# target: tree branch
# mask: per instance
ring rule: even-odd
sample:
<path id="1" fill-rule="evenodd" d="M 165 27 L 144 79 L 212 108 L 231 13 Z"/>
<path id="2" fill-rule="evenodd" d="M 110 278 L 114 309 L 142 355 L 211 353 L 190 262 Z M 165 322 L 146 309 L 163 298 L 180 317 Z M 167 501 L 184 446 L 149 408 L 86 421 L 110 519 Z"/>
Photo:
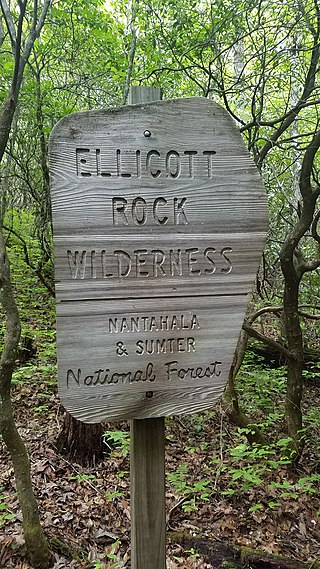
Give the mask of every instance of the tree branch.
<path id="1" fill-rule="evenodd" d="M 286 359 L 292 359 L 296 360 L 297 358 L 295 354 L 290 351 L 284 346 L 278 342 L 262 334 L 257 331 L 245 321 L 242 327 L 248 335 L 266 344 L 286 357 Z"/>
<path id="2" fill-rule="evenodd" d="M 5 38 L 5 34 L 2 22 L 2 18 L 0 14 L 0 49 L 3 43 Z"/>
<path id="3" fill-rule="evenodd" d="M 130 28 L 131 28 L 131 33 L 132 37 L 130 50 L 127 70 L 125 83 L 123 92 L 122 101 L 122 105 L 126 105 L 130 88 L 132 73 L 134 61 L 136 49 L 137 36 L 135 24 L 135 20 L 138 8 L 138 2 L 134 2 L 132 6 L 132 12 Z"/>
<path id="4" fill-rule="evenodd" d="M 21 242 L 24 253 L 26 263 L 29 267 L 35 274 L 48 291 L 52 297 L 55 297 L 55 291 L 51 284 L 45 278 L 42 273 L 42 269 L 43 267 L 41 263 L 38 266 L 38 267 L 33 264 L 30 258 L 26 241 L 12 228 L 7 227 L 6 225 L 2 225 L 3 229 L 14 235 Z"/>
<path id="5" fill-rule="evenodd" d="M 313 238 L 320 246 L 320 236 L 317 230 L 317 226 L 320 219 L 320 211 L 318 211 L 314 218 L 312 225 L 311 232 Z"/>
<path id="6" fill-rule="evenodd" d="M 11 14 L 10 10 L 6 1 L 7 0 L 0 0 L 0 5 L 4 20 L 5 20 L 6 24 L 8 30 L 11 43 L 12 49 L 13 54 L 15 55 L 16 47 L 16 32 L 13 20 Z"/>
<path id="7" fill-rule="evenodd" d="M 311 191 L 311 178 L 315 156 L 318 151 L 320 147 L 320 130 L 314 134 L 313 139 L 307 148 L 305 152 L 302 164 L 300 176 L 300 189 L 302 197 L 308 197 Z M 314 190 L 320 194 L 320 188 Z"/>
<path id="8" fill-rule="evenodd" d="M 318 26 L 317 33 L 313 35 L 314 39 L 310 63 L 305 82 L 302 93 L 297 104 L 291 108 L 286 117 L 281 123 L 279 127 L 269 139 L 260 151 L 257 163 L 258 168 L 261 169 L 264 160 L 269 152 L 283 133 L 287 130 L 294 121 L 306 103 L 313 91 L 315 86 L 315 79 L 319 62 L 320 47 L 319 44 L 319 14 L 318 17 Z"/>

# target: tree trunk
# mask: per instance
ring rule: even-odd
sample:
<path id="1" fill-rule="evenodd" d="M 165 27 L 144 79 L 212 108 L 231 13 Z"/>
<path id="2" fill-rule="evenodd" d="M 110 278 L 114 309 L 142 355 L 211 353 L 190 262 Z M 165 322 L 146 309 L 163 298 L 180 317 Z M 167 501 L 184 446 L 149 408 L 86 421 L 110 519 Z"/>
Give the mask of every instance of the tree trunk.
<path id="1" fill-rule="evenodd" d="M 20 335 L 20 324 L 18 310 L 14 299 L 11 285 L 9 264 L 2 232 L 0 226 L 0 301 L 6 316 L 6 327 L 4 345 L 0 361 L 0 432 L 7 447 L 13 463 L 18 498 L 22 513 L 24 538 L 33 566 L 44 568 L 49 565 L 50 557 L 48 545 L 41 528 L 36 500 L 32 488 L 30 473 L 30 464 L 26 448 L 19 434 L 14 422 L 10 395 L 12 374 L 14 367 Z"/>
<path id="2" fill-rule="evenodd" d="M 299 296 L 299 287 L 300 281 L 293 266 L 293 259 L 289 260 L 285 254 L 286 247 L 284 244 L 281 259 L 281 265 L 285 281 L 283 304 L 284 311 L 283 313 L 285 330 L 288 348 L 295 357 L 289 357 L 287 361 L 287 386 L 285 404 L 285 411 L 288 433 L 292 440 L 291 449 L 293 453 L 293 458 L 295 462 L 299 459 L 303 449 L 302 420 L 301 404 L 303 381 L 302 375 L 303 367 L 303 342 L 298 310 Z"/>
<path id="3" fill-rule="evenodd" d="M 312 184 L 313 169 L 315 157 L 320 147 L 320 131 L 318 131 L 311 142 L 305 150 L 299 182 L 302 201 L 298 220 L 288 233 L 280 252 L 280 259 L 281 267 L 284 278 L 283 313 L 285 330 L 289 352 L 287 374 L 287 388 L 285 408 L 288 433 L 292 440 L 292 459 L 296 464 L 302 452 L 304 440 L 302 429 L 302 420 L 301 405 L 303 381 L 302 377 L 303 365 L 303 341 L 299 315 L 299 288 L 302 277 L 307 272 L 317 269 L 320 265 L 320 257 L 319 250 L 313 261 L 307 261 L 300 246 L 300 242 L 303 236 L 312 228 L 312 236 L 320 246 L 320 238 L 313 224 L 317 200 L 320 195 L 320 185 L 313 189 Z"/>
<path id="4" fill-rule="evenodd" d="M 64 415 L 62 429 L 58 436 L 56 443 L 58 452 L 66 453 L 71 460 L 74 460 L 84 466 L 95 466 L 99 461 L 103 459 L 105 447 L 102 436 L 105 428 L 100 424 L 88 424 L 81 422 L 74 418 L 66 411 Z"/>
<path id="5" fill-rule="evenodd" d="M 246 332 L 242 329 L 239 339 L 233 361 L 230 371 L 227 385 L 222 398 L 222 407 L 231 423 L 238 427 L 246 429 L 245 434 L 250 445 L 254 443 L 264 445 L 268 443 L 263 436 L 258 426 L 240 409 L 238 395 L 235 386 L 235 380 L 244 358 L 247 346 L 248 336 Z"/>

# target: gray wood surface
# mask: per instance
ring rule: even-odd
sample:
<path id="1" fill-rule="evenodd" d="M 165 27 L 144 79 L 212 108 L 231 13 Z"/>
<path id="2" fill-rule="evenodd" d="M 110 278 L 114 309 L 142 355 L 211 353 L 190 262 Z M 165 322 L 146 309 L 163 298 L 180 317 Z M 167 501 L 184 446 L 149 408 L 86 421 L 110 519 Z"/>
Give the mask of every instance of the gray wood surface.
<path id="1" fill-rule="evenodd" d="M 143 419 L 133 419 L 130 423 L 130 482 L 131 542 L 131 569 L 165 569 L 166 561 L 165 526 L 166 522 L 165 507 L 165 421 L 164 417 Z M 129 103 L 146 102 L 152 98 L 157 100 L 161 98 L 160 90 L 154 87 L 146 87 L 131 87 L 129 94 Z M 117 334 L 118 324 L 114 319 L 112 325 Z M 134 321 L 130 316 L 130 330 Z M 121 320 L 121 329 L 127 321 Z M 144 329 L 147 321 L 143 321 Z M 138 327 L 140 322 L 136 321 Z"/>
<path id="2" fill-rule="evenodd" d="M 266 197 L 256 168 L 231 117 L 219 105 L 201 98 L 145 103 L 112 110 L 77 113 L 61 120 L 53 131 L 50 142 L 50 162 L 54 232 L 57 305 L 59 390 L 63 405 L 77 418 L 86 422 L 153 417 L 200 411 L 211 407 L 223 391 L 266 237 L 267 227 L 267 210 Z"/>
<path id="3" fill-rule="evenodd" d="M 162 98 L 161 95 L 161 90 L 159 87 L 151 86 L 144 86 L 141 85 L 137 86 L 131 86 L 130 89 L 128 99 L 128 105 L 143 103 L 154 101 L 158 101 Z"/>
<path id="4" fill-rule="evenodd" d="M 130 463 L 131 497 L 131 569 L 165 569 L 166 564 L 165 533 L 165 466 L 164 458 L 165 454 L 165 439 L 164 418 L 160 417 L 154 419 L 134 420 L 131 432 Z"/>

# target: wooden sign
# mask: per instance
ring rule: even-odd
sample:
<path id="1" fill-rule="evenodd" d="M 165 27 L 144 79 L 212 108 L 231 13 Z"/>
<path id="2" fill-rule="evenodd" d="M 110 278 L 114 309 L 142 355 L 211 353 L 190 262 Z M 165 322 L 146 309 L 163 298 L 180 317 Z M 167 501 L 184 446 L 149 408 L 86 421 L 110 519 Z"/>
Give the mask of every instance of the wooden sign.
<path id="1" fill-rule="evenodd" d="M 56 276 L 59 392 L 64 406 L 77 419 L 90 423 L 110 420 L 145 418 L 200 411 L 211 407 L 223 392 L 247 306 L 247 298 L 252 286 L 266 239 L 267 221 L 266 197 L 256 168 L 231 117 L 218 105 L 201 97 L 129 106 L 114 110 L 77 113 L 61 120 L 51 134 L 50 157 Z"/>

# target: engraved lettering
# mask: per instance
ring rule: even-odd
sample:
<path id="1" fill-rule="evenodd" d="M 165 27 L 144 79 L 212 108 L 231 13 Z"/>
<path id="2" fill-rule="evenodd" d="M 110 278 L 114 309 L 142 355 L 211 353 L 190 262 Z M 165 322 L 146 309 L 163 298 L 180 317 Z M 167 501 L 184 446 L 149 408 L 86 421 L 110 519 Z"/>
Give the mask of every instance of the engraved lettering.
<path id="1" fill-rule="evenodd" d="M 146 380 L 148 380 L 152 382 L 155 381 L 156 377 L 154 373 L 153 372 L 153 365 L 152 363 L 148 363 L 147 365 L 146 372 Z"/>
<path id="2" fill-rule="evenodd" d="M 179 153 L 173 150 L 172 150 L 167 153 L 166 158 L 166 173 L 167 177 L 177 178 L 180 176 L 181 172 L 181 162 Z M 172 166 L 172 161 L 173 163 L 173 169 Z"/>
<path id="3" fill-rule="evenodd" d="M 149 317 L 147 316 L 143 316 L 142 315 L 141 320 L 143 324 L 143 330 L 146 331 L 147 331 L 147 323 L 149 319 Z"/>
<path id="4" fill-rule="evenodd" d="M 117 172 L 117 176 L 120 177 L 127 178 L 131 178 L 131 173 L 123 171 L 123 168 L 121 156 L 121 150 L 117 148 L 116 153 Z"/>
<path id="5" fill-rule="evenodd" d="M 181 315 L 181 329 L 188 329 L 189 327 L 187 323 L 185 323 L 185 319 L 184 315 Z"/>
<path id="6" fill-rule="evenodd" d="M 211 178 L 213 177 L 213 157 L 216 153 L 216 151 L 203 151 L 203 155 L 207 156 L 208 164 L 207 162 L 208 168 L 208 177 Z"/>
<path id="7" fill-rule="evenodd" d="M 208 278 L 216 273 L 231 274 L 233 267 L 231 254 L 233 250 L 232 247 L 223 247 L 219 250 L 212 246 L 204 248 L 197 246 L 184 249 L 173 249 L 169 248 L 159 249 L 136 249 L 129 252 L 123 249 L 119 250 L 96 249 L 90 250 L 66 250 L 66 263 L 69 268 L 69 274 L 72 279 L 116 279 L 120 277 L 141 278 L 161 278 L 170 277 L 177 278 L 185 276 L 192 277 L 202 275 Z M 125 214 L 126 204 L 121 202 L 115 206 L 115 216 Z"/>
<path id="8" fill-rule="evenodd" d="M 102 369 L 100 369 L 94 372 L 94 376 L 97 376 L 94 379 L 94 385 L 97 385 L 98 383 L 103 384 L 105 380 L 105 376 L 103 380 L 101 380 L 101 374 L 105 371 Z"/>
<path id="9" fill-rule="evenodd" d="M 94 377 L 93 375 L 89 375 L 84 378 L 84 385 L 88 386 L 91 385 L 92 385 L 93 381 L 93 377 Z"/>
<path id="10" fill-rule="evenodd" d="M 177 330 L 175 331 L 186 330 L 196 330 L 200 329 L 200 324 L 197 315 L 187 316 L 183 314 L 174 314 L 170 316 L 169 315 L 133 316 L 128 317 L 124 316 L 120 318 L 116 317 L 110 317 L 108 320 L 108 332 L 112 334 L 116 334 L 124 332 L 159 332 Z"/>
<path id="11" fill-rule="evenodd" d="M 139 317 L 133 318 L 135 317 L 131 317 L 131 332 L 138 332 L 139 330 Z"/>
<path id="12" fill-rule="evenodd" d="M 135 224 L 139 225 L 143 225 L 146 223 L 147 211 L 147 205 L 146 201 L 142 198 L 140 197 L 136 197 L 132 202 L 132 218 Z"/>
<path id="13" fill-rule="evenodd" d="M 177 318 L 175 315 L 172 317 L 170 329 L 172 330 L 177 329 L 178 324 L 177 323 Z"/>
<path id="14" fill-rule="evenodd" d="M 193 266 L 194 265 L 198 262 L 197 258 L 192 255 L 199 252 L 199 249 L 195 247 L 193 248 L 186 249 L 186 252 L 188 256 L 188 264 L 189 274 L 190 276 L 195 275 L 200 275 L 202 270 L 198 269 L 194 269 Z"/>
<path id="15" fill-rule="evenodd" d="M 75 374 L 72 369 L 68 369 L 67 372 L 67 388 L 69 388 L 69 382 L 71 379 L 75 381 L 78 386 L 80 385 L 81 375 L 81 369 L 78 369 L 77 372 L 77 377 Z"/>
<path id="16" fill-rule="evenodd" d="M 141 178 L 141 152 L 140 150 L 136 150 L 136 174 L 138 178 Z"/>
<path id="17" fill-rule="evenodd" d="M 180 380 L 187 379 L 199 379 L 217 377 L 221 376 L 221 371 L 218 367 L 223 363 L 219 361 L 212 362 L 208 366 L 204 367 L 200 366 L 196 367 L 180 368 L 179 369 L 177 360 L 165 363 L 166 372 L 168 381 L 180 379 Z"/>
<path id="18" fill-rule="evenodd" d="M 146 259 L 142 256 L 147 254 L 149 250 L 145 249 L 141 249 L 139 250 L 135 250 L 134 253 L 136 257 L 136 273 L 137 277 L 146 277 L 150 276 L 148 271 L 143 271 L 142 268 L 146 263 Z"/>
<path id="19" fill-rule="evenodd" d="M 181 224 L 185 224 L 186 225 L 189 223 L 186 216 L 184 209 L 183 209 L 185 205 L 187 198 L 181 198 L 183 199 L 175 198 L 174 199 L 174 221 L 175 225 Z"/>
<path id="20" fill-rule="evenodd" d="M 198 154 L 197 151 L 184 151 L 184 154 L 188 156 L 189 156 L 189 174 L 190 178 L 194 178 L 195 177 L 194 170 L 194 156 Z"/>
<path id="21" fill-rule="evenodd" d="M 165 261 L 165 255 L 163 251 L 161 250 L 152 250 L 151 252 L 153 255 L 153 273 L 154 277 L 158 277 L 158 269 L 160 269 L 162 275 L 166 277 L 166 273 L 162 265 Z"/>
<path id="22" fill-rule="evenodd" d="M 91 388 L 100 385 L 105 385 L 130 384 L 138 382 L 155 382 L 157 378 L 152 361 L 148 362 L 144 369 L 116 371 L 112 371 L 108 368 L 104 369 L 100 368 L 87 375 L 82 374 L 81 367 L 75 371 L 72 369 L 67 369 L 67 388 L 72 390 L 74 383 L 79 387 L 83 386 Z M 164 370 L 168 381 L 203 379 L 208 379 L 221 376 L 221 371 L 220 367 L 222 362 L 217 360 L 209 364 L 198 364 L 197 367 L 180 367 L 177 359 L 164 363 Z M 139 356 L 145 353 L 150 355 L 177 352 L 182 353 L 186 351 L 191 352 L 195 352 L 195 342 L 194 338 L 178 338 L 176 339 L 164 339 L 138 340 L 136 343 L 136 352 Z"/>
<path id="23" fill-rule="evenodd" d="M 151 316 L 150 323 L 150 331 L 158 331 L 157 323 L 156 318 L 157 317 Z"/>
<path id="24" fill-rule="evenodd" d="M 94 250 L 92 251 L 91 252 L 91 278 L 95 279 L 97 277 L 96 264 L 96 255 Z"/>
<path id="25" fill-rule="evenodd" d="M 200 329 L 200 325 L 198 319 L 196 315 L 193 315 L 191 321 L 190 328 L 193 329 Z"/>
<path id="26" fill-rule="evenodd" d="M 118 268 L 118 276 L 121 277 L 127 277 L 129 274 L 131 270 L 131 259 L 129 254 L 122 250 L 113 251 L 117 258 Z"/>
<path id="27" fill-rule="evenodd" d="M 136 345 L 136 355 L 142 355 L 147 354 L 149 355 L 167 353 L 173 354 L 174 353 L 182 353 L 186 352 L 190 353 L 195 351 L 195 339 L 192 337 L 183 338 L 162 338 L 138 340 L 135 345 Z"/>
<path id="28" fill-rule="evenodd" d="M 203 156 L 207 158 L 207 166 L 205 174 L 208 178 L 213 178 L 213 158 L 217 152 L 213 150 L 206 150 L 202 151 L 202 157 L 198 150 L 171 149 L 167 151 L 153 149 L 149 151 L 134 148 L 130 149 L 112 148 L 89 148 L 77 148 L 75 154 L 75 166 L 77 177 L 86 177 L 95 176 L 108 178 L 113 177 L 128 179 L 135 177 L 139 178 L 146 177 L 158 178 L 163 175 L 168 178 L 176 179 L 182 177 L 194 179 L 196 175 L 203 176 L 204 173 L 201 168 Z M 109 171 L 104 171 L 103 166 L 105 163 L 109 165 Z"/>
<path id="29" fill-rule="evenodd" d="M 216 269 L 216 265 L 214 259 L 213 261 L 212 255 L 215 253 L 216 249 L 212 247 L 205 248 L 204 255 L 209 262 L 211 266 L 211 268 L 205 268 L 204 271 L 207 274 L 211 274 L 215 273 Z"/>
<path id="30" fill-rule="evenodd" d="M 183 274 L 182 265 L 181 250 L 179 249 L 175 252 L 174 250 L 170 249 L 170 270 L 171 276 L 174 276 L 174 269 L 176 270 L 176 274 L 180 276 Z"/>
<path id="31" fill-rule="evenodd" d="M 161 175 L 161 170 L 157 169 L 158 170 L 153 170 L 151 164 L 151 160 L 153 156 L 155 156 L 160 157 L 160 153 L 156 150 L 152 150 L 148 152 L 146 159 L 146 167 L 147 173 L 150 173 L 152 177 L 157 178 Z"/>
<path id="32" fill-rule="evenodd" d="M 157 353 L 165 353 L 166 347 L 166 340 L 164 339 L 157 339 Z"/>
<path id="33" fill-rule="evenodd" d="M 226 262 L 227 263 L 227 267 L 223 267 L 221 268 L 221 272 L 225 274 L 229 274 L 232 270 L 233 268 L 232 263 L 226 253 L 228 253 L 228 254 L 232 252 L 232 248 L 230 247 L 224 247 L 221 251 L 220 253 L 222 257 Z"/>
<path id="34" fill-rule="evenodd" d="M 96 168 L 97 176 L 101 175 L 101 153 L 100 149 L 96 149 Z"/>
<path id="35" fill-rule="evenodd" d="M 109 318 L 109 333 L 118 333 L 118 318 L 113 318 L 115 319 Z"/>
<path id="36" fill-rule="evenodd" d="M 168 221 L 168 217 L 167 216 L 163 216 L 162 218 L 159 217 L 158 210 L 159 205 L 167 205 L 167 201 L 164 197 L 159 197 L 154 200 L 153 209 L 153 216 L 155 221 L 161 225 L 165 225 Z"/>
<path id="37" fill-rule="evenodd" d="M 76 166 L 77 176 L 82 177 L 89 177 L 91 176 L 91 172 L 84 168 L 87 164 L 88 160 L 88 156 L 90 152 L 90 149 L 86 148 L 77 148 L 76 151 Z"/>
<path id="38" fill-rule="evenodd" d="M 188 338 L 186 339 L 187 343 L 187 352 L 195 352 L 195 339 L 193 338 Z"/>
<path id="39" fill-rule="evenodd" d="M 169 201 L 165 198 L 161 196 L 152 201 L 146 199 L 140 196 L 135 198 L 131 202 L 122 196 L 112 197 L 112 211 L 113 225 L 136 225 L 141 226 L 147 223 L 154 223 L 158 225 L 165 225 L 171 222 L 176 225 L 185 225 L 189 224 L 184 207 L 188 198 L 174 198 Z M 170 216 L 166 214 L 170 211 Z"/>
<path id="40" fill-rule="evenodd" d="M 160 327 L 163 332 L 163 330 L 167 330 L 169 329 L 168 325 L 168 321 L 169 317 L 167 316 L 161 316 L 160 319 Z"/>
<path id="41" fill-rule="evenodd" d="M 105 250 L 102 250 L 101 253 L 102 272 L 102 278 L 109 278 L 114 276 L 113 273 L 109 273 L 107 267 L 107 255 Z"/>
<path id="42" fill-rule="evenodd" d="M 123 318 L 121 322 L 120 334 L 121 333 L 122 333 L 126 331 L 129 331 L 129 328 L 127 323 L 127 319 L 125 318 Z M 120 344 L 122 344 L 121 342 Z"/>
<path id="43" fill-rule="evenodd" d="M 105 379 L 109 385 L 114 384 L 127 384 L 125 383 L 131 384 L 135 382 L 155 382 L 156 378 L 154 371 L 153 365 L 150 361 L 146 366 L 145 370 L 137 369 L 139 370 L 134 371 L 116 372 L 110 373 L 110 369 L 106 370 L 107 372 Z"/>
<path id="44" fill-rule="evenodd" d="M 121 197 L 116 197 L 118 198 L 112 198 L 112 205 L 113 221 L 113 225 L 120 225 L 121 223 L 124 225 L 128 225 L 129 223 L 127 216 L 125 212 L 127 204 L 127 200 L 125 198 Z"/>
<path id="45" fill-rule="evenodd" d="M 72 253 L 69 249 L 67 252 L 67 257 L 71 274 L 72 279 L 81 278 L 79 279 L 84 279 L 85 277 L 86 266 L 87 252 L 85 251 L 80 252 L 75 250 L 74 257 Z"/>

